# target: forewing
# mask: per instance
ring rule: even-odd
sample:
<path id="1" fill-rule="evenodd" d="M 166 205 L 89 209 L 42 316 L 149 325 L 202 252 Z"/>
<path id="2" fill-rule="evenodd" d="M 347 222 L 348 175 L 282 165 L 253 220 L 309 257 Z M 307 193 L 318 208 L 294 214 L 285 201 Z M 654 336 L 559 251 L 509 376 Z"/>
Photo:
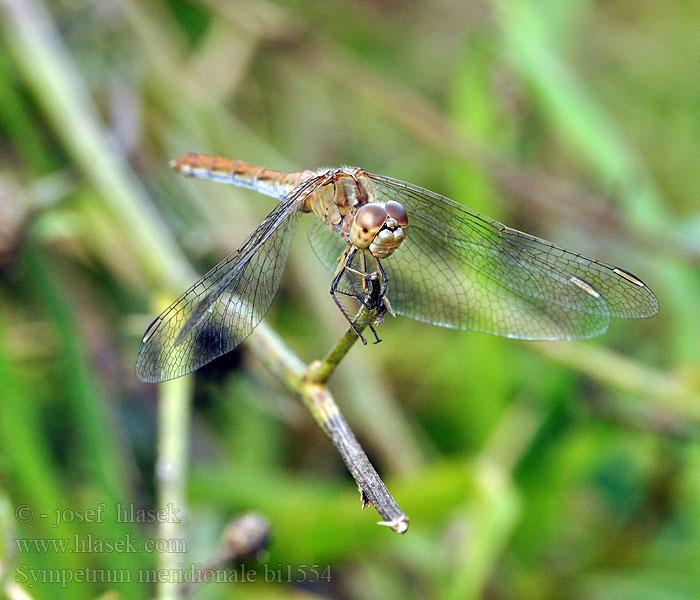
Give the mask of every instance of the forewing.
<path id="1" fill-rule="evenodd" d="M 638 279 L 625 271 L 565 250 L 543 240 L 509 228 L 442 196 L 410 184 L 382 176 L 370 175 L 377 201 L 395 200 L 404 206 L 410 216 L 407 238 L 393 255 L 382 262 L 388 277 L 388 297 L 396 312 L 425 322 L 448 327 L 477 330 L 513 338 L 546 340 L 584 338 L 598 335 L 607 329 L 610 317 L 632 318 L 650 316 L 658 312 L 658 303 L 652 292 Z M 312 242 L 318 255 L 331 245 L 330 238 L 319 230 Z"/>
<path id="2" fill-rule="evenodd" d="M 143 382 L 159 382 L 185 375 L 236 347 L 252 332 L 268 310 L 278 289 L 300 213 L 298 208 L 315 186 L 315 179 L 303 185 L 274 209 L 244 244 L 206 274 L 161 314 L 148 328 L 139 347 L 136 365 L 136 374 Z"/>
<path id="3" fill-rule="evenodd" d="M 603 302 L 579 289 L 571 290 L 578 308 L 572 308 L 561 302 L 554 303 L 533 293 L 527 288 L 516 288 L 499 279 L 497 271 L 510 261 L 509 269 L 524 269 L 506 253 L 502 256 L 492 254 L 490 249 L 472 246 L 467 249 L 452 245 L 449 249 L 435 235 L 419 226 L 410 229 L 409 235 L 400 248 L 383 263 L 389 281 L 387 295 L 397 313 L 440 326 L 475 330 L 517 339 L 571 339 L 589 337 L 601 334 L 608 328 L 610 317 Z M 522 279 L 523 273 L 513 276 L 513 280 Z M 470 255 L 466 262 L 464 254 Z"/>

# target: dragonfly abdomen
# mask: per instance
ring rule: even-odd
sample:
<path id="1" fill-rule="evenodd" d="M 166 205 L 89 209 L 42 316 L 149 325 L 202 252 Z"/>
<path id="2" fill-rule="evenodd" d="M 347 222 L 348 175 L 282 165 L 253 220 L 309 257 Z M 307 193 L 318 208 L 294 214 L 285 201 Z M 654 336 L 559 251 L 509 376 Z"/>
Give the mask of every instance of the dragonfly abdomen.
<path id="1" fill-rule="evenodd" d="M 308 170 L 288 173 L 256 166 L 243 162 L 202 154 L 191 153 L 170 162 L 170 166 L 175 170 L 187 176 L 235 185 L 250 188 L 266 195 L 281 199 L 307 180 L 314 176 L 313 172 Z"/>

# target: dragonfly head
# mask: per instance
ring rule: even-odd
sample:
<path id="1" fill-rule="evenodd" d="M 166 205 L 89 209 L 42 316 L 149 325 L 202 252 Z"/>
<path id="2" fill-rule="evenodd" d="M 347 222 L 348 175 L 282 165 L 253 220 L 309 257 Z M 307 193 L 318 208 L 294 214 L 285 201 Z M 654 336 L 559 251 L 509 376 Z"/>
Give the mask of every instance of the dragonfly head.
<path id="1" fill-rule="evenodd" d="M 363 204 L 357 211 L 349 232 L 351 242 L 359 249 L 369 249 L 371 254 L 377 258 L 385 258 L 391 255 L 404 240 L 408 229 L 408 216 L 402 205 L 392 200 L 383 205 L 376 203 Z"/>

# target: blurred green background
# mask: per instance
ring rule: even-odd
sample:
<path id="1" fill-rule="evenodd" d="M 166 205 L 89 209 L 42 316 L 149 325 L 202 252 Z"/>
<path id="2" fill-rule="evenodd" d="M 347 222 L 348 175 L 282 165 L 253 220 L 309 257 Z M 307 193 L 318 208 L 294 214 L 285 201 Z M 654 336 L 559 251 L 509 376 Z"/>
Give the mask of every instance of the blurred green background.
<path id="1" fill-rule="evenodd" d="M 201 567 L 215 554 L 228 521 L 253 509 L 272 523 L 270 548 L 249 565 L 260 575 L 255 583 L 203 585 L 195 598 L 500 598 L 700 599 L 700 274 L 700 109 L 700 17 L 695 0 L 558 0 L 295 2 L 136 0 L 84 1 L 0 0 L 0 507 L 2 588 L 8 598 L 167 598 L 172 586 L 135 583 L 140 569 Z M 162 386 L 140 384 L 132 372 L 138 343 L 148 323 L 180 291 L 244 240 L 274 202 L 246 190 L 183 178 L 167 169 L 168 160 L 189 151 L 218 154 L 281 170 L 353 164 L 433 189 L 518 228 L 633 271 L 657 292 L 662 312 L 651 320 L 615 323 L 603 338 L 578 343 L 528 343 L 432 327 L 398 317 L 381 327 L 382 344 L 354 348 L 331 380 L 331 389 L 362 444 L 412 523 L 405 537 L 378 526 L 375 510 L 361 511 L 357 489 L 332 446 L 300 403 L 243 347 L 193 376 Z M 329 277 L 299 232 L 280 292 L 266 320 L 305 363 L 323 356 L 345 327 L 328 296 Z M 184 494 L 183 524 L 120 522 L 117 506 L 150 509 L 172 495 Z M 73 552 L 74 540 L 134 540 L 138 550 Z M 158 552 L 143 545 L 165 534 L 185 541 L 187 552 Z M 293 581 L 313 565 L 330 571 L 331 581 Z M 62 579 L 91 567 L 96 581 L 60 585 Z M 15 541 L 69 539 L 68 549 Z M 76 521 L 103 503 L 101 523 Z M 180 464 L 156 463 L 158 448 Z M 285 575 L 264 582 L 264 565 Z M 54 527 L 56 509 L 69 521 Z M 133 581 L 117 581 L 124 569 Z"/>

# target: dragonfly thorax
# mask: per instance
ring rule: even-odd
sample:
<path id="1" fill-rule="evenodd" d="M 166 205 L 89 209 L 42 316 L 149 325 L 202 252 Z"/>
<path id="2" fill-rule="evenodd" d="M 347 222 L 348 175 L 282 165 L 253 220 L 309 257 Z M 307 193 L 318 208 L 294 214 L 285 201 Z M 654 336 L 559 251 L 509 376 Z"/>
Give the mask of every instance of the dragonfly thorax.
<path id="1" fill-rule="evenodd" d="M 344 219 L 360 206 L 372 200 L 373 196 L 373 191 L 364 171 L 358 168 L 330 170 L 322 173 L 323 177 L 318 183 L 316 188 L 307 198 L 301 210 L 305 212 L 313 212 L 319 219 L 337 229 L 341 229 Z"/>

